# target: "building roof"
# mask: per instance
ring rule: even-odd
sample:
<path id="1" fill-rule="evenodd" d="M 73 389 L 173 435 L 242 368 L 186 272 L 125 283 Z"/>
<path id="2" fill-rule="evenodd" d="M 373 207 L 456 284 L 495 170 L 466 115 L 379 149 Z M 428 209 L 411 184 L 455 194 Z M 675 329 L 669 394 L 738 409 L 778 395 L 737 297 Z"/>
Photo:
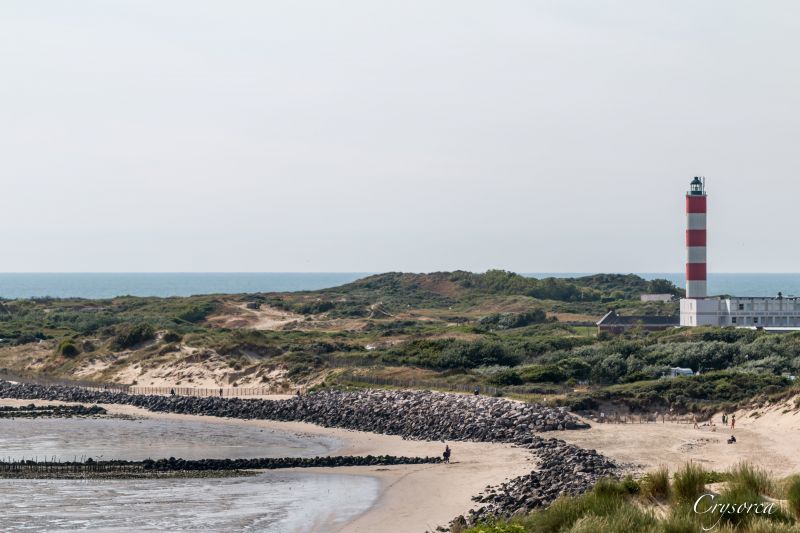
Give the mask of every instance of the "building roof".
<path id="1" fill-rule="evenodd" d="M 617 314 L 615 310 L 610 310 L 597 324 L 598 326 L 603 325 L 634 326 L 640 324 L 643 326 L 678 326 L 680 323 L 680 316 L 621 316 Z"/>

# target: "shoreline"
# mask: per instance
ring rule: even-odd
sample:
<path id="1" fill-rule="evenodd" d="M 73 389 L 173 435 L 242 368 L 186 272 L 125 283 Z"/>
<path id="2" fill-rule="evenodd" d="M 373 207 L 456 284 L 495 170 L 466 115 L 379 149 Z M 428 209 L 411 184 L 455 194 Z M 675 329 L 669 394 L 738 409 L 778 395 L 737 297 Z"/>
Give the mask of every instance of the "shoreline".
<path id="1" fill-rule="evenodd" d="M 370 476 L 379 480 L 380 486 L 377 498 L 370 507 L 333 531 L 348 533 L 405 533 L 417 531 L 432 531 L 438 526 L 446 526 L 455 517 L 466 513 L 477 504 L 470 499 L 484 490 L 487 485 L 497 485 L 509 479 L 527 474 L 536 467 L 535 457 L 527 449 L 504 443 L 447 441 L 453 450 L 452 464 L 435 464 L 287 469 L 283 471 L 326 474 Z M 229 425 L 248 426 L 287 432 L 308 438 L 321 437 L 336 439 L 338 446 L 327 453 L 341 455 L 372 455 L 439 456 L 444 448 L 444 443 L 437 441 L 404 440 L 401 436 L 380 434 L 337 428 L 328 428 L 304 422 L 285 422 L 253 419 L 247 420 L 200 415 L 154 412 L 141 408 L 123 404 L 98 404 L 111 414 L 165 420 L 199 421 Z M 69 402 L 22 399 L 0 399 L 0 405 L 57 404 L 78 404 L 82 402 Z M 322 527 L 331 527 L 330 522 Z"/>

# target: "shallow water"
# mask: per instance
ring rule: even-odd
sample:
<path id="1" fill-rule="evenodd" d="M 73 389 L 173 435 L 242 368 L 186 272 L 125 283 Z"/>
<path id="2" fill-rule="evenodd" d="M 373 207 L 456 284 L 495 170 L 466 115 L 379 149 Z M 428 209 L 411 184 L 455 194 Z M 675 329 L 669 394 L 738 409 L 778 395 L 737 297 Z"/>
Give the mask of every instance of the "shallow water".
<path id="1" fill-rule="evenodd" d="M 379 481 L 373 477 L 337 474 L 334 468 L 331 474 L 272 471 L 249 477 L 224 478 L 106 480 L 0 480 L 0 531 L 257 531 L 286 533 L 333 530 L 369 508 L 378 497 Z M 148 419 L 140 420 L 104 419 L 44 419 L 0 419 L 0 457 L 72 460 L 76 457 L 139 459 L 170 457 L 195 458 L 306 457 L 333 453 L 342 445 L 337 439 L 300 435 L 259 428 L 254 425 Z"/>
<path id="2" fill-rule="evenodd" d="M 71 460 L 78 458 L 143 460 L 173 457 L 188 459 L 219 458 L 291 457 L 309 457 L 331 454 L 341 446 L 337 439 L 316 436 L 310 437 L 256 427 L 255 425 L 149 419 L 131 420 L 108 418 L 41 418 L 37 419 L 0 419 L 0 459 L 43 458 L 61 460 Z"/>
<path id="3" fill-rule="evenodd" d="M 287 532 L 331 531 L 364 511 L 375 501 L 379 483 L 377 479 L 364 476 L 269 472 L 255 477 L 152 480 L 103 480 L 85 481 L 63 480 L 0 480 L 0 522 L 2 531 L 238 531 Z"/>

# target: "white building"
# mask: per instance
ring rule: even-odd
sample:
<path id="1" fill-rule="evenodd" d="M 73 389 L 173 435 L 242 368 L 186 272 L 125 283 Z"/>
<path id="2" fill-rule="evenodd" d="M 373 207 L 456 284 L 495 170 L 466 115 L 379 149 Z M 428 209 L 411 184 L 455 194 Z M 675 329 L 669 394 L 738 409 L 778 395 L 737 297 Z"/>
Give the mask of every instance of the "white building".
<path id="1" fill-rule="evenodd" d="M 640 294 L 640 301 L 645 302 L 671 302 L 676 298 L 671 294 Z"/>
<path id="2" fill-rule="evenodd" d="M 681 299 L 680 306 L 680 326 L 723 326 L 769 328 L 800 328 L 800 297 L 784 297 L 780 294 L 776 297 L 737 297 L 725 298 L 719 297 L 697 298 L 693 299 L 689 298 Z"/>

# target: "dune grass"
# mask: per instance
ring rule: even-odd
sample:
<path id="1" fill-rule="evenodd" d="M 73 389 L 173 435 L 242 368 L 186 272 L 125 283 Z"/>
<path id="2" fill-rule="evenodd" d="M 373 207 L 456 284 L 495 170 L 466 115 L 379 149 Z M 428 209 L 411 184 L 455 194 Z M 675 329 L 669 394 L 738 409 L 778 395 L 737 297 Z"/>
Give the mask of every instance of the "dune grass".
<path id="1" fill-rule="evenodd" d="M 800 532 L 800 524 L 796 521 L 800 515 L 800 476 L 794 476 L 779 484 L 764 470 L 747 463 L 740 463 L 724 473 L 708 472 L 697 464 L 688 463 L 670 477 L 669 469 L 664 466 L 646 474 L 639 482 L 631 479 L 617 480 L 607 479 L 599 481 L 592 490 L 580 496 L 562 496 L 547 508 L 525 516 L 488 522 L 467 529 L 464 533 L 627 533 L 631 532 L 654 533 L 694 533 L 706 530 L 722 533 L 747 533 Z M 710 480 L 724 480 L 723 488 L 717 493 L 707 491 L 706 484 Z M 748 512 L 730 512 L 731 506 L 740 509 L 743 504 L 752 506 Z M 787 502 L 772 500 L 769 495 L 783 497 Z M 772 512 L 767 513 L 762 510 L 771 503 Z M 760 503 L 762 511 L 758 512 L 751 510 Z"/>
<path id="2" fill-rule="evenodd" d="M 682 469 L 675 473 L 672 485 L 672 496 L 675 502 L 682 504 L 691 503 L 697 500 L 698 497 L 705 492 L 706 473 L 702 467 L 694 463 L 689 462 Z"/>

